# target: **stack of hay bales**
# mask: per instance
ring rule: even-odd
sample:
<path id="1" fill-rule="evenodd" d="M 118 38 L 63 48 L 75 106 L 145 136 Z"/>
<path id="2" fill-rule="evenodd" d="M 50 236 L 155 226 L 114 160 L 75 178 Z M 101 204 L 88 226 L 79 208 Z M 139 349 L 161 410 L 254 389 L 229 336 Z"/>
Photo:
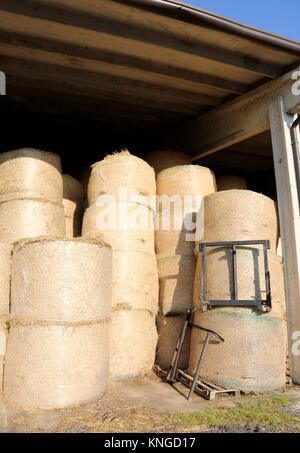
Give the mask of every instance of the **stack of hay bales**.
<path id="1" fill-rule="evenodd" d="M 54 235 L 65 235 L 64 211 L 62 203 L 63 187 L 60 158 L 55 154 L 29 148 L 25 148 L 0 154 L 0 240 L 4 241 L 13 242 L 23 238 Z"/>
<path id="2" fill-rule="evenodd" d="M 10 294 L 10 273 L 11 263 L 12 245 L 8 244 L 9 243 L 0 242 L 0 402 L 2 398 L 3 377 L 6 348 L 7 339 L 9 327 Z"/>
<path id="3" fill-rule="evenodd" d="M 107 157 L 93 166 L 88 187 L 89 206 L 84 215 L 82 233 L 84 237 L 100 238 L 111 246 L 113 251 L 112 311 L 110 337 L 110 380 L 117 380 L 144 374 L 152 368 L 154 362 L 157 339 L 157 333 L 155 323 L 155 317 L 158 307 L 158 284 L 157 265 L 154 250 L 154 237 L 153 214 L 151 206 L 152 198 L 156 191 L 155 177 L 153 169 L 143 160 L 125 151 Z M 126 191 L 129 198 L 120 196 L 122 187 Z"/>
<path id="4" fill-rule="evenodd" d="M 69 240 L 65 239 L 38 238 L 17 243 L 14 249 L 12 261 L 11 300 L 11 323 L 6 355 L 4 379 L 4 400 L 7 405 L 32 409 L 50 409 L 83 403 L 99 398 L 105 390 L 108 378 L 108 363 L 109 321 L 111 306 L 111 263 L 112 259 L 110 247 L 80 239 Z"/>
<path id="5" fill-rule="evenodd" d="M 276 255 L 277 233 L 278 232 L 276 206 L 272 200 L 260 194 L 244 190 L 222 191 L 205 198 L 205 232 L 202 242 L 269 239 L 272 247 L 268 253 L 272 300 L 272 312 L 264 313 L 260 308 L 246 307 L 215 307 L 203 312 L 200 299 L 201 281 L 201 254 L 199 254 L 195 277 L 194 298 L 194 322 L 206 328 L 214 330 L 225 339 L 224 344 L 211 340 L 201 371 L 201 377 L 214 383 L 240 389 L 244 391 L 269 392 L 283 389 L 285 380 L 286 330 L 284 303 L 284 282 L 282 268 L 282 258 Z M 264 264 L 262 246 L 237 246 L 236 256 L 237 266 L 237 282 L 238 298 L 245 300 L 266 299 Z M 217 248 L 208 249 L 206 260 L 207 270 L 207 299 L 215 299 L 228 300 L 232 298 L 232 255 L 231 248 Z M 193 374 L 196 369 L 205 338 L 204 334 L 197 329 L 192 329 L 189 371 Z"/>
<path id="6" fill-rule="evenodd" d="M 222 175 L 224 176 L 219 176 L 217 179 L 217 187 L 218 191 L 232 190 L 235 189 L 246 190 L 247 188 L 247 183 L 245 179 L 239 176 L 233 175 Z"/>
<path id="7" fill-rule="evenodd" d="M 171 167 L 183 165 L 187 165 L 192 164 L 192 160 L 190 156 L 182 152 L 174 150 L 162 150 L 160 151 L 153 151 L 147 154 L 144 159 L 148 164 L 154 168 L 156 174 L 160 173 L 161 171 Z"/>
<path id="8" fill-rule="evenodd" d="M 183 205 L 188 195 L 193 197 L 190 205 L 183 208 L 171 203 L 169 208 L 160 202 L 158 208 L 158 228 L 155 235 L 155 247 L 157 255 L 160 290 L 159 301 L 160 313 L 157 318 L 157 322 L 159 337 L 157 355 L 157 362 L 160 367 L 165 369 L 170 366 L 173 353 L 185 319 L 187 310 L 192 307 L 193 299 L 193 289 L 196 259 L 194 252 L 195 242 L 186 235 L 195 233 L 195 229 L 190 229 L 195 223 L 197 206 L 195 205 L 196 197 L 201 197 L 216 192 L 216 186 L 214 174 L 207 168 L 195 165 L 186 165 L 173 167 L 160 172 L 157 177 L 157 193 L 159 197 L 166 195 L 170 197 L 178 196 Z M 189 352 L 189 338 L 187 337 L 182 353 L 181 360 L 179 364 L 180 368 L 187 368 Z M 167 223 L 168 217 L 170 221 L 169 228 Z M 188 219 L 192 224 L 186 224 Z"/>
<path id="9" fill-rule="evenodd" d="M 82 183 L 74 178 L 68 174 L 63 174 L 63 199 L 64 211 L 66 230 L 66 236 L 71 238 L 73 237 L 77 237 L 81 235 L 81 228 L 83 212 L 84 196 Z"/>

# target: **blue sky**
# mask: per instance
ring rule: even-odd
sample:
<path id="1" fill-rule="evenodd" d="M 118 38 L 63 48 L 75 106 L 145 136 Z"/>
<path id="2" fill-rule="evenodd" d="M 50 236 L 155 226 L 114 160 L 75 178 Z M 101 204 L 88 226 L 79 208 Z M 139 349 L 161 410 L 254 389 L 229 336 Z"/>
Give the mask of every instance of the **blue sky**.
<path id="1" fill-rule="evenodd" d="M 242 0 L 181 0 L 187 3 L 193 4 L 203 9 L 231 18 L 249 25 L 269 31 L 296 40 L 300 41 L 300 0 L 250 0 L 246 1 Z"/>

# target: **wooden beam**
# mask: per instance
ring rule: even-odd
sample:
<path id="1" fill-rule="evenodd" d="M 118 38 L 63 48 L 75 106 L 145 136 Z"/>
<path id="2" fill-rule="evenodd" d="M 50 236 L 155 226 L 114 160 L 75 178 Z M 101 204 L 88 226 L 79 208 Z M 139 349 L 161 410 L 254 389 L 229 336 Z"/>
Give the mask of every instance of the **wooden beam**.
<path id="1" fill-rule="evenodd" d="M 200 116 L 196 119 L 188 122 L 182 126 L 172 130 L 165 137 L 163 143 L 165 147 L 174 147 L 177 149 L 183 149 L 187 152 L 192 155 L 193 161 L 211 154 L 221 149 L 226 148 L 260 133 L 264 132 L 270 128 L 270 123 L 268 107 L 275 99 L 285 91 L 290 90 L 294 81 L 292 78 L 293 71 L 277 79 L 261 86 L 252 91 L 214 109 L 207 113 Z M 287 112 L 292 109 L 293 104 L 290 100 L 286 106 Z"/>
<path id="2" fill-rule="evenodd" d="M 31 2 L 10 2 L 3 3 L 0 19 L 0 29 L 8 31 L 22 33 L 32 36 L 37 34 L 41 37 L 46 37 L 56 31 L 57 41 L 62 36 L 72 39 L 72 35 L 76 34 L 82 45 L 87 45 L 91 43 L 101 45 L 113 52 L 118 48 L 122 48 L 124 54 L 145 54 L 157 58 L 161 57 L 168 62 L 182 60 L 193 65 L 193 58 L 203 59 L 203 64 L 208 61 L 217 62 L 226 66 L 244 71 L 271 78 L 278 77 L 282 71 L 280 64 L 267 63 L 244 52 L 233 51 L 220 46 L 180 39 L 176 35 L 168 33 L 167 30 L 158 30 L 153 34 L 153 30 L 132 25 L 128 26 L 116 21 L 111 21 L 108 17 L 103 18 L 89 15 L 75 10 L 63 9 L 39 4 L 38 8 Z"/>
<path id="3" fill-rule="evenodd" d="M 292 364 L 292 372 L 293 380 L 296 384 L 300 384 L 300 348 L 295 347 L 300 338 L 300 216 L 295 171 L 292 146 L 291 141 L 290 128 L 295 117 L 285 113 L 285 105 L 282 97 L 278 97 L 270 106 L 270 119 L 276 179 L 281 234 L 283 249 L 286 297 L 288 316 L 289 340 Z"/>

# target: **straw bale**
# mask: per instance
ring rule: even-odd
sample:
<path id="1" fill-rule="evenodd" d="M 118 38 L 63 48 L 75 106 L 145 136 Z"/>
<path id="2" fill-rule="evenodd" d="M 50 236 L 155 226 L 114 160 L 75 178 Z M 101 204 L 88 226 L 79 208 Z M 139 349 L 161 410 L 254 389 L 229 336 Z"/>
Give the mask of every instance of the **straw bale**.
<path id="1" fill-rule="evenodd" d="M 0 315 L 9 313 L 10 301 L 10 274 L 11 264 L 12 246 L 8 243 L 4 242 L 0 242 Z"/>
<path id="2" fill-rule="evenodd" d="M 133 203 L 118 201 L 113 201 L 105 204 L 102 208 L 95 205 L 90 206 L 86 211 L 83 219 L 82 232 L 82 236 L 87 237 L 98 237 L 102 239 L 107 243 L 115 250 L 135 250 L 150 253 L 154 253 L 154 234 L 153 213 L 150 208 L 139 203 Z"/>
<path id="3" fill-rule="evenodd" d="M 3 153 L 0 154 L 0 202 L 10 200 L 26 198 L 32 198 L 61 203 L 62 201 L 63 187 L 60 157 L 56 154 L 35 149 L 29 148 L 25 148 Z"/>
<path id="4" fill-rule="evenodd" d="M 154 171 L 144 160 L 132 155 L 128 152 L 123 152 L 110 155 L 101 161 L 93 165 L 88 187 L 88 194 L 89 206 L 97 201 L 98 197 L 104 194 L 108 194 L 113 195 L 117 200 L 119 197 L 119 188 L 126 188 L 128 197 L 133 196 L 136 200 L 144 199 L 147 204 L 151 205 L 151 196 L 156 194 L 156 190 L 155 175 Z"/>
<path id="5" fill-rule="evenodd" d="M 188 255 L 193 256 L 195 247 L 194 240 L 190 240 L 195 233 L 196 227 L 196 212 L 184 212 L 180 208 L 179 210 L 161 211 L 157 213 L 158 217 L 158 227 L 155 233 L 155 250 L 158 255 Z"/>
<path id="6" fill-rule="evenodd" d="M 217 179 L 217 187 L 218 191 L 222 191 L 235 189 L 246 190 L 247 188 L 247 183 L 245 179 L 239 176 L 231 175 L 222 175 L 224 176 L 219 176 Z"/>
<path id="7" fill-rule="evenodd" d="M 226 340 L 222 343 L 215 338 L 211 338 L 201 370 L 201 377 L 213 383 L 250 392 L 248 391 L 263 393 L 278 391 L 282 391 L 285 385 L 286 339 L 286 325 L 282 318 L 274 316 L 267 316 L 254 313 L 240 313 L 225 311 L 223 307 L 203 312 L 195 311 L 193 322 L 205 328 L 213 330 Z M 206 333 L 193 327 L 191 336 L 190 351 L 189 372 L 194 375 L 203 346 Z"/>
<path id="8" fill-rule="evenodd" d="M 238 298 L 242 300 L 255 300 L 266 299 L 266 294 L 263 250 L 252 247 L 238 247 L 236 250 L 237 274 L 237 282 Z M 207 299 L 216 300 L 230 300 L 232 297 L 232 253 L 231 248 L 219 248 L 209 249 L 206 256 L 206 279 Z M 285 317 L 284 300 L 285 302 L 284 281 L 282 262 L 282 258 L 268 251 L 268 260 L 270 275 L 270 280 L 272 303 L 272 311 L 264 316 L 276 316 Z M 201 287 L 202 253 L 198 257 L 195 275 L 193 304 L 195 308 L 201 309 Z M 248 313 L 251 309 L 243 307 L 224 307 L 224 311 Z M 255 312 L 259 308 L 253 308 Z"/>
<path id="9" fill-rule="evenodd" d="M 63 205 L 50 202 L 45 202 L 40 200 L 24 199 L 12 200 L 6 202 L 0 203 L 0 240 L 4 241 L 13 242 L 17 241 L 23 238 L 42 236 L 65 235 L 65 226 Z"/>
<path id="10" fill-rule="evenodd" d="M 81 232 L 81 226 L 83 213 L 84 203 L 83 187 L 82 183 L 71 176 L 65 173 L 63 176 L 63 200 L 65 220 L 66 230 L 66 237 L 75 237 L 80 236 Z"/>
<path id="11" fill-rule="evenodd" d="M 112 252 L 110 247 L 80 240 L 59 240 L 55 239 L 47 240 L 42 239 L 20 243 L 16 246 L 13 254 L 12 263 L 11 296 L 11 314 L 14 318 L 55 321 L 86 321 L 97 320 L 109 317 L 111 305 Z"/>
<path id="12" fill-rule="evenodd" d="M 216 183 L 214 173 L 208 168 L 196 165 L 186 165 L 182 166 L 178 166 L 167 169 L 160 172 L 157 177 L 157 195 L 167 195 L 171 197 L 173 195 L 180 195 L 183 200 L 184 195 L 192 195 L 193 197 L 201 195 L 204 196 L 216 192 Z M 160 204 L 160 211 L 162 208 Z"/>
<path id="13" fill-rule="evenodd" d="M 105 390 L 108 376 L 108 338 L 109 324 L 107 320 L 102 322 L 83 325 L 43 325 L 32 323 L 24 324 L 20 323 L 12 324 L 8 341 L 4 379 L 4 400 L 6 405 L 28 409 L 51 409 L 80 404 L 101 398 Z"/>
<path id="14" fill-rule="evenodd" d="M 157 261 L 158 265 L 159 287 L 159 303 L 160 311 L 162 314 L 186 312 L 193 304 L 193 290 L 196 262 L 196 256 L 190 256 L 179 255 L 171 256 L 159 256 Z"/>
<path id="15" fill-rule="evenodd" d="M 275 254 L 277 245 L 278 225 L 276 205 L 274 201 L 264 195 L 248 190 L 229 190 L 206 196 L 204 202 L 204 236 L 200 242 L 214 242 L 227 241 L 246 240 L 269 239 L 271 243 L 271 249 Z"/>
<path id="16" fill-rule="evenodd" d="M 9 329 L 9 325 L 8 316 L 6 315 L 0 314 L 0 405 L 1 403 L 2 397 L 3 383 L 4 367 L 6 350 L 7 340 Z"/>
<path id="17" fill-rule="evenodd" d="M 150 166 L 154 168 L 156 175 L 161 171 L 174 166 L 187 165 L 192 164 L 192 160 L 190 156 L 182 152 L 174 150 L 163 150 L 159 151 L 153 151 L 145 155 L 144 159 Z"/>
<path id="18" fill-rule="evenodd" d="M 110 350 L 109 373 L 110 380 L 115 381 L 132 378 L 145 374 L 152 369 L 154 364 L 157 341 L 157 332 L 155 322 L 155 317 L 147 311 L 139 310 L 121 310 L 112 312 L 110 334 Z"/>
<path id="19" fill-rule="evenodd" d="M 133 250 L 115 250 L 113 253 L 113 267 L 112 290 L 112 308 L 125 307 L 133 309 L 144 309 L 156 314 L 158 307 L 158 278 L 157 263 L 155 254 L 150 254 L 142 252 L 138 252 Z"/>
<path id="20" fill-rule="evenodd" d="M 186 319 L 186 315 L 182 315 L 168 316 L 158 315 L 156 319 L 158 334 L 158 340 L 156 356 L 156 362 L 162 369 L 166 370 L 170 367 L 177 343 L 183 328 L 184 323 Z M 190 329 L 188 329 L 186 335 L 185 341 L 182 348 L 179 363 L 179 367 L 182 369 L 187 369 L 189 361 L 190 337 Z"/>
<path id="21" fill-rule="evenodd" d="M 282 257 L 283 257 L 282 245 L 282 241 L 281 237 L 279 237 L 277 245 L 277 253 L 276 251 L 277 255 L 278 255 Z"/>

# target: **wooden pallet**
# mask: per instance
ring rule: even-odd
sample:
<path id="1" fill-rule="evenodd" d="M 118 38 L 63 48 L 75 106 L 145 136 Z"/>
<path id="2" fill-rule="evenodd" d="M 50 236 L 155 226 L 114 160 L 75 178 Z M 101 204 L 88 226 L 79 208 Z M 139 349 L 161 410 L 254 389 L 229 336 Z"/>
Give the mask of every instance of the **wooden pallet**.
<path id="1" fill-rule="evenodd" d="M 208 400 L 214 400 L 217 394 L 222 394 L 220 393 L 231 395 L 236 397 L 240 397 L 240 391 L 235 389 L 229 389 L 223 386 L 213 384 L 213 383 L 206 381 L 202 379 L 198 379 L 195 389 L 195 392 L 203 397 Z M 194 378 L 182 370 L 178 369 L 176 375 L 177 379 L 188 387 L 190 387 L 192 383 Z"/>

